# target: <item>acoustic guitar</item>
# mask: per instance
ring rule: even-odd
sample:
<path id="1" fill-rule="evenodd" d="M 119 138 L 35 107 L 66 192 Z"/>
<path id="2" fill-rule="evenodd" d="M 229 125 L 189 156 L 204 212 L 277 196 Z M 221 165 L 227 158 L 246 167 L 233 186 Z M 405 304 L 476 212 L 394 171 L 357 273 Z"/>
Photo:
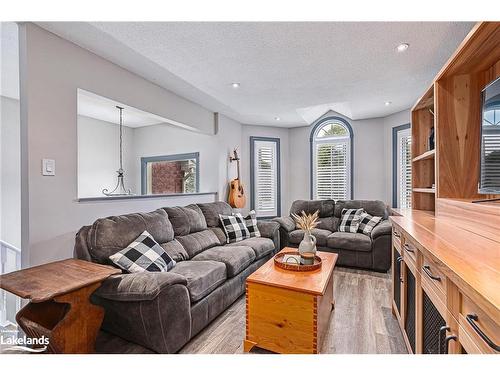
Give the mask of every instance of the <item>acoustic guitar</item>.
<path id="1" fill-rule="evenodd" d="M 237 149 L 233 150 L 234 157 L 230 157 L 230 161 L 237 161 L 237 178 L 230 181 L 229 192 L 228 203 L 234 208 L 242 208 L 245 206 L 246 202 L 245 192 L 240 177 L 240 159 L 237 153 Z"/>

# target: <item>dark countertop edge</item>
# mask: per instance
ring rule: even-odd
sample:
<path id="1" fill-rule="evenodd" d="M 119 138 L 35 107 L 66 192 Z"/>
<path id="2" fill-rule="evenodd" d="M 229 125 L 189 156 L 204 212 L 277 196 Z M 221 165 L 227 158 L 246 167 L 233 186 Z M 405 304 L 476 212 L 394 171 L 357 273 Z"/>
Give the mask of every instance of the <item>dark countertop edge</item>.
<path id="1" fill-rule="evenodd" d="M 209 195 L 213 195 L 217 196 L 218 192 L 205 192 L 201 193 L 187 193 L 169 194 L 147 195 L 139 195 L 123 196 L 101 197 L 78 198 L 74 201 L 81 203 L 90 202 L 102 202 L 120 200 L 124 200 L 147 199 L 156 199 L 178 197 L 200 196 Z"/>

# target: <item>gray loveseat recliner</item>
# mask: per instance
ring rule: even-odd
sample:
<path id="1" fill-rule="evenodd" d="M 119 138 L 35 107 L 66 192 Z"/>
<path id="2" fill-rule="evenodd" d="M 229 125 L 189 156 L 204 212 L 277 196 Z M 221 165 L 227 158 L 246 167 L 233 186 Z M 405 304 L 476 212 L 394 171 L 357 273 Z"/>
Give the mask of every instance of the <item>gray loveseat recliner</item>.
<path id="1" fill-rule="evenodd" d="M 336 202 L 332 200 L 298 200 L 292 203 L 290 213 L 300 214 L 301 212 L 312 213 L 319 211 L 320 224 L 311 232 L 317 238 L 317 249 L 321 251 L 334 252 L 340 254 L 336 265 L 369 269 L 382 272 L 386 272 L 391 266 L 391 238 L 392 230 L 386 205 L 381 201 L 359 200 L 340 200 Z M 384 218 L 373 230 L 370 236 L 360 233 L 347 233 L 338 231 L 342 208 L 364 208 L 366 212 L 374 216 L 379 216 Z M 280 241 L 281 247 L 289 246 L 297 248 L 304 235 L 304 231 L 296 228 L 295 220 L 290 216 L 273 219 L 280 224 Z"/>
<path id="2" fill-rule="evenodd" d="M 279 225 L 274 222 L 258 221 L 258 227 L 262 237 L 252 237 L 236 243 L 227 244 L 223 230 L 219 224 L 219 214 L 232 214 L 232 208 L 225 202 L 210 203 L 158 209 L 149 213 L 136 213 L 99 219 L 90 226 L 82 227 L 76 236 L 75 257 L 103 264 L 111 264 L 108 257 L 127 246 L 146 229 L 162 247 L 177 263 L 169 272 L 147 272 L 110 276 L 93 294 L 92 301 L 104 307 L 105 313 L 102 329 L 133 343 L 158 353 L 175 353 L 245 292 L 245 279 L 266 261 L 272 257 L 279 248 Z"/>

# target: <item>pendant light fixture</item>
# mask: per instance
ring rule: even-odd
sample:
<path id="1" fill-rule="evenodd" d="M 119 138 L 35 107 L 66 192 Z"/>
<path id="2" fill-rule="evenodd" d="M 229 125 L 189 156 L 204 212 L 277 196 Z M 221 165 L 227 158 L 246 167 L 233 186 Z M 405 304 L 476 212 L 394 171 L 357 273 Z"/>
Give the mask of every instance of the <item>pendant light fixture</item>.
<path id="1" fill-rule="evenodd" d="M 108 189 L 103 189 L 102 193 L 107 196 L 125 196 L 134 195 L 130 189 L 126 189 L 124 185 L 124 173 L 122 159 L 123 151 L 122 147 L 123 129 L 123 107 L 117 106 L 116 107 L 119 111 L 120 116 L 119 131 L 119 158 L 120 166 L 117 172 L 117 183 L 115 187 L 110 193 Z"/>

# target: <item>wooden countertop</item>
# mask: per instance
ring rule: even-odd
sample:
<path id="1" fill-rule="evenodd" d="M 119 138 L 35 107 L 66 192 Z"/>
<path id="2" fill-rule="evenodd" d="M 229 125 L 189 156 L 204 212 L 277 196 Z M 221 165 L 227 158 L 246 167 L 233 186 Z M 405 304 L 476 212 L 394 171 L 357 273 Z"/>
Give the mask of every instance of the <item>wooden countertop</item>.
<path id="1" fill-rule="evenodd" d="M 401 216 L 391 216 L 390 220 L 404 230 L 432 256 L 444 266 L 443 270 L 449 278 L 467 294 L 476 298 L 487 309 L 496 316 L 500 316 L 500 243 L 488 237 L 460 227 L 455 223 L 458 221 L 434 216 L 430 211 L 409 210 L 411 211 L 400 210 Z"/>
<path id="2" fill-rule="evenodd" d="M 322 258 L 322 267 L 318 270 L 307 272 L 296 272 L 279 268 L 274 265 L 274 257 L 269 260 L 247 278 L 247 282 L 267 285 L 306 293 L 316 295 L 323 295 L 332 274 L 338 255 L 333 253 L 317 251 L 316 255 Z M 280 252 L 289 251 L 297 251 L 297 249 L 284 247 Z"/>
<path id="3" fill-rule="evenodd" d="M 98 264 L 76 259 L 67 259 L 20 270 L 0 276 L 0 287 L 22 298 L 30 299 L 33 302 L 41 302 L 49 300 L 57 296 L 79 289 L 83 287 L 103 280 L 107 278 L 111 275 L 122 273 L 119 269 L 109 266 Z"/>

